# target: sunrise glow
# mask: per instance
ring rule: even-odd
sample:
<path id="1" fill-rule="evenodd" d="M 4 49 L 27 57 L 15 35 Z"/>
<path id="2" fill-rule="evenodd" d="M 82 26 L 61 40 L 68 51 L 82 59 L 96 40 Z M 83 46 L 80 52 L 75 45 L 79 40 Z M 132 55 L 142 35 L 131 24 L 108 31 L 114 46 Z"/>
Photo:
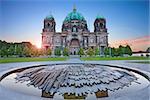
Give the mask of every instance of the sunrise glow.
<path id="1" fill-rule="evenodd" d="M 61 32 L 62 27 L 62 23 L 64 20 L 67 14 L 72 11 L 73 4 L 75 4 L 78 12 L 79 11 L 84 16 L 87 21 L 88 25 L 87 25 L 91 33 L 94 29 L 94 27 L 93 23 L 97 15 L 100 15 L 105 17 L 107 21 L 106 27 L 107 27 L 109 35 L 108 36 L 109 40 L 108 41 L 111 46 L 125 45 L 127 44 L 131 46 L 134 52 L 135 51 L 146 50 L 150 43 L 148 40 L 149 30 L 149 17 L 148 19 L 149 14 L 149 10 L 148 1 L 143 2 L 141 1 L 125 1 L 123 2 L 113 1 L 104 2 L 100 0 L 93 0 L 85 2 L 84 1 L 71 1 L 69 2 L 65 0 L 62 0 L 61 3 L 48 1 L 39 2 L 33 1 L 25 1 L 17 2 L 19 1 L 13 2 L 8 2 L 4 0 L 2 0 L 1 5 L 1 9 L 0 26 L 0 40 L 4 40 L 8 42 L 18 42 L 27 41 L 32 43 L 32 44 L 37 46 L 37 48 L 41 48 L 41 34 L 43 27 L 43 22 L 45 17 L 51 13 L 54 17 L 56 22 L 56 30 L 57 32 Z M 108 6 L 109 3 L 109 8 Z"/>

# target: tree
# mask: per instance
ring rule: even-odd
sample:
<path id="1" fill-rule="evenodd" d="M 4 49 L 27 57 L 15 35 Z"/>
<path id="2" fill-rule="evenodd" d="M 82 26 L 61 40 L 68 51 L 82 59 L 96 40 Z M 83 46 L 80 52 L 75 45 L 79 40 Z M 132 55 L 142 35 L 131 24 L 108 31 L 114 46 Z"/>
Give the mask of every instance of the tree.
<path id="1" fill-rule="evenodd" d="M 60 48 L 56 48 L 54 52 L 55 55 L 57 56 L 61 56 L 61 52 Z"/>
<path id="2" fill-rule="evenodd" d="M 8 55 L 12 56 L 13 54 L 14 56 L 14 50 L 15 50 L 12 44 L 11 44 L 8 49 Z"/>
<path id="3" fill-rule="evenodd" d="M 45 49 L 41 48 L 42 49 L 38 49 L 39 56 L 40 55 L 44 55 L 45 53 Z"/>
<path id="4" fill-rule="evenodd" d="M 111 47 L 111 56 L 114 57 L 115 50 L 114 46 L 112 49 Z"/>
<path id="5" fill-rule="evenodd" d="M 107 46 L 104 50 L 104 54 L 105 56 L 109 55 L 109 48 Z"/>
<path id="6" fill-rule="evenodd" d="M 22 44 L 17 44 L 19 45 L 15 45 L 15 54 L 20 56 L 23 55 L 23 50 L 24 48 Z"/>
<path id="7" fill-rule="evenodd" d="M 115 48 L 114 51 L 114 56 L 117 56 L 118 57 L 120 53 L 120 52 L 119 48 Z"/>
<path id="8" fill-rule="evenodd" d="M 79 56 L 80 54 L 80 58 L 83 54 L 84 56 L 84 52 L 83 48 L 80 48 L 78 54 Z"/>
<path id="9" fill-rule="evenodd" d="M 132 50 L 128 44 L 125 48 L 125 54 L 127 54 L 131 56 L 132 54 Z"/>
<path id="10" fill-rule="evenodd" d="M 95 52 L 94 51 L 92 48 L 89 48 L 87 52 L 87 55 L 92 56 L 93 56 Z"/>
<path id="11" fill-rule="evenodd" d="M 99 48 L 96 48 L 95 51 L 95 55 L 100 55 L 100 51 Z"/>
<path id="12" fill-rule="evenodd" d="M 30 56 L 39 56 L 39 50 L 33 45 L 29 42 L 14 43 L 8 43 L 4 41 L 1 41 L 0 39 L 0 54 L 3 58 L 3 56 L 7 56 L 8 58 L 8 55 L 14 55 L 23 56 L 24 55 L 29 57 Z"/>
<path id="13" fill-rule="evenodd" d="M 35 47 L 37 46 L 33 46 L 29 49 L 30 51 L 31 56 L 35 56 L 33 57 L 38 56 L 39 56 L 39 53 L 37 48 Z M 48 53 L 48 51 L 45 52 Z"/>
<path id="14" fill-rule="evenodd" d="M 7 55 L 8 53 L 7 48 L 8 47 L 5 46 L 1 47 L 1 56 L 3 57 Z"/>
<path id="15" fill-rule="evenodd" d="M 52 53 L 52 51 L 49 47 L 46 51 L 46 55 L 51 55 Z"/>
<path id="16" fill-rule="evenodd" d="M 52 50 L 50 48 L 46 49 L 44 48 L 38 49 L 36 48 L 38 55 L 37 56 L 43 55 L 41 56 L 48 55 L 52 55 Z"/>
<path id="17" fill-rule="evenodd" d="M 123 56 L 124 52 L 124 48 L 121 44 L 118 49 L 118 54 L 119 56 Z"/>
<path id="18" fill-rule="evenodd" d="M 37 48 L 29 42 L 22 42 L 21 45 L 23 46 L 23 50 L 21 51 L 23 51 L 23 55 L 25 55 L 27 57 L 36 56 L 37 54 L 36 48 L 37 50 Z"/>
<path id="19" fill-rule="evenodd" d="M 1 52 L 0 53 L 1 57 L 7 56 L 7 58 L 9 54 L 8 50 L 9 52 L 8 47 L 9 49 L 9 43 L 8 43 L 5 41 L 0 41 L 0 50 Z"/>
<path id="20" fill-rule="evenodd" d="M 27 57 L 31 57 L 31 52 L 30 48 L 26 47 L 24 47 L 23 50 L 23 55 L 25 55 Z"/>
<path id="21" fill-rule="evenodd" d="M 63 56 L 69 56 L 69 52 L 68 48 L 64 48 L 63 52 Z"/>

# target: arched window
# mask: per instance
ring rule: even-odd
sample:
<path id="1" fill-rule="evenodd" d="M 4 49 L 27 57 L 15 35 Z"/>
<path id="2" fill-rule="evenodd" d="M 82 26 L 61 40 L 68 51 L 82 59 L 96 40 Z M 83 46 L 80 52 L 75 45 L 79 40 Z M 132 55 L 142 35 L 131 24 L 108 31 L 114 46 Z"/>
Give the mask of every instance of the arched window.
<path id="1" fill-rule="evenodd" d="M 104 24 L 102 23 L 100 23 L 100 27 L 103 28 L 104 28 Z"/>
<path id="2" fill-rule="evenodd" d="M 100 23 L 97 23 L 98 28 L 100 25 Z"/>
<path id="3" fill-rule="evenodd" d="M 94 43 L 94 39 L 92 37 L 90 40 L 91 43 Z"/>
<path id="4" fill-rule="evenodd" d="M 49 27 L 50 25 L 48 22 L 47 26 Z"/>
<path id="5" fill-rule="evenodd" d="M 73 25 L 72 32 L 77 32 L 77 28 L 74 26 Z"/>

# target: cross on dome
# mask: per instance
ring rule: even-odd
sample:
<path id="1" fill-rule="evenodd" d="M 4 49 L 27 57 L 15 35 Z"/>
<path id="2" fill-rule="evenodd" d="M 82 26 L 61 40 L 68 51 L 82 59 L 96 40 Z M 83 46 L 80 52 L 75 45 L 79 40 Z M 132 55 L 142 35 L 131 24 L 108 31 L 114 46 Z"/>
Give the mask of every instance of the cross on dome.
<path id="1" fill-rule="evenodd" d="M 73 8 L 73 12 L 76 12 L 76 6 L 74 4 Z"/>

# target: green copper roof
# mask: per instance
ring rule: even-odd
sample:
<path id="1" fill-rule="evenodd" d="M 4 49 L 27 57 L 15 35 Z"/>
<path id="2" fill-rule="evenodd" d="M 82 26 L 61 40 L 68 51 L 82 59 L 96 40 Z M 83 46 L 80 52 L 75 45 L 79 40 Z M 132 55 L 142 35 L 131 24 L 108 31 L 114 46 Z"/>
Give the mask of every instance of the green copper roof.
<path id="1" fill-rule="evenodd" d="M 79 13 L 77 12 L 75 8 L 74 8 L 72 12 L 67 15 L 64 21 L 70 21 L 75 19 L 78 20 L 85 20 L 83 16 Z"/>
<path id="2" fill-rule="evenodd" d="M 96 19 L 105 19 L 104 16 L 97 15 Z"/>
<path id="3" fill-rule="evenodd" d="M 48 15 L 48 17 L 47 15 L 45 19 L 51 19 L 55 18 L 51 15 Z"/>

